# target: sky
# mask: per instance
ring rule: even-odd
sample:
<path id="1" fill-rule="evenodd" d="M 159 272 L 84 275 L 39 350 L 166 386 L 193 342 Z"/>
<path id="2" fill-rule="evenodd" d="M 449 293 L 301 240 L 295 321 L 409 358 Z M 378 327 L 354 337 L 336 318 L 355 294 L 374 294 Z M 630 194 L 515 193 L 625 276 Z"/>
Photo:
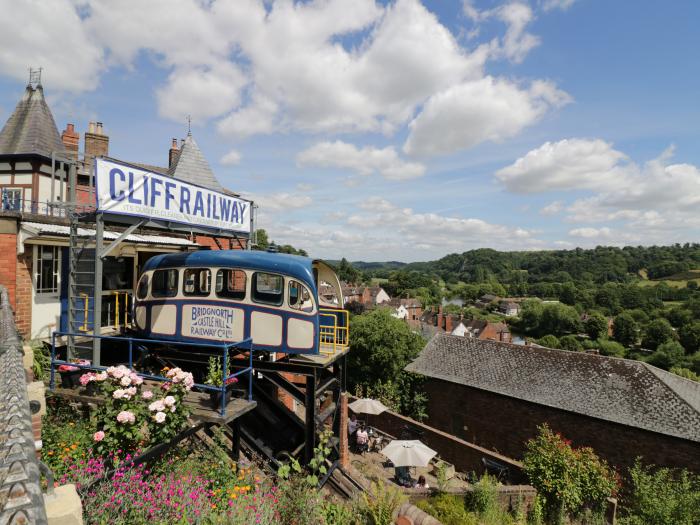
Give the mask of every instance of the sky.
<path id="1" fill-rule="evenodd" d="M 191 115 L 192 133 L 222 184 L 259 204 L 257 223 L 277 242 L 303 248 L 313 256 L 331 259 L 421 261 L 483 247 L 505 250 L 565 249 L 603 245 L 656 245 L 700 241 L 700 70 L 698 66 L 700 3 L 695 1 L 497 0 L 325 0 L 307 1 L 275 0 L 0 0 L 1 11 L 13 15 L 0 33 L 0 120 L 5 121 L 21 96 L 30 67 L 43 67 L 42 82 L 60 131 L 70 121 L 82 135 L 91 119 L 101 121 L 110 139 L 110 155 L 128 161 L 166 165 L 171 138 L 184 138 Z"/>

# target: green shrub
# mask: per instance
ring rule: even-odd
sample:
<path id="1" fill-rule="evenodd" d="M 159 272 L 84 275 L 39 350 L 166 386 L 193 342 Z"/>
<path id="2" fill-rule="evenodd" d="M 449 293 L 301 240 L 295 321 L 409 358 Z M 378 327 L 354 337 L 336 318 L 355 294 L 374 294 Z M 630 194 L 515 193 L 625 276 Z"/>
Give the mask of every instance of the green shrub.
<path id="1" fill-rule="evenodd" d="M 621 344 L 617 342 L 609 340 L 603 339 L 599 339 L 597 342 L 597 346 L 601 354 L 607 356 L 621 357 L 625 357 L 626 352 L 625 347 Z"/>
<path id="2" fill-rule="evenodd" d="M 672 525 L 694 525 L 700 522 L 698 518 L 700 506 L 700 476 L 694 475 L 686 470 L 675 470 L 664 468 L 654 470 L 650 467 L 644 466 L 638 460 L 630 470 L 631 488 L 622 501 L 622 513 L 624 517 L 619 521 L 626 525 L 645 525 L 649 524 Z"/>
<path id="3" fill-rule="evenodd" d="M 523 463 L 525 472 L 531 483 L 544 499 L 545 514 L 548 521 L 559 523 L 568 515 L 578 515 L 587 510 L 599 514 L 603 512 L 607 497 L 611 496 L 615 491 L 617 484 L 615 472 L 608 467 L 607 463 L 596 456 L 592 449 L 586 447 L 577 449 L 571 447 L 570 441 L 555 433 L 545 424 L 540 427 L 538 436 L 528 441 Z"/>
<path id="4" fill-rule="evenodd" d="M 447 494 L 439 494 L 425 500 L 421 500 L 415 505 L 437 519 L 445 525 L 477 525 L 479 522 L 477 516 L 473 513 L 468 512 L 465 508 L 464 500 L 460 497 Z"/>
<path id="5" fill-rule="evenodd" d="M 567 335 L 559 338 L 559 344 L 560 348 L 565 350 L 572 351 L 582 351 L 583 347 L 575 335 Z"/>
<path id="6" fill-rule="evenodd" d="M 30 345 L 33 351 L 33 357 L 32 370 L 36 381 L 43 381 L 47 379 L 49 374 L 51 360 L 50 356 L 50 352 L 45 346 L 45 345 L 38 341 L 32 341 Z"/>
<path id="7" fill-rule="evenodd" d="M 700 376 L 691 370 L 687 368 L 679 367 L 674 367 L 670 369 L 670 372 L 684 378 L 692 380 L 700 383 Z"/>
<path id="8" fill-rule="evenodd" d="M 560 348 L 560 342 L 558 338 L 554 335 L 548 334 L 541 338 L 536 341 L 539 345 L 549 348 L 553 348 L 555 349 Z"/>

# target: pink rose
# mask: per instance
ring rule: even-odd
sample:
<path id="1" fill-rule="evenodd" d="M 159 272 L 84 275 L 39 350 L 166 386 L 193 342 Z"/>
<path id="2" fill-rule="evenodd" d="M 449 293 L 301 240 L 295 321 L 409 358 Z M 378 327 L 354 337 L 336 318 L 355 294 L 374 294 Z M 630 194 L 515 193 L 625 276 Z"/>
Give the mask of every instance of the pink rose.
<path id="1" fill-rule="evenodd" d="M 176 404 L 176 399 L 172 396 L 167 396 L 164 398 L 164 402 L 165 406 L 169 407 L 174 406 L 175 402 Z"/>
<path id="2" fill-rule="evenodd" d="M 118 422 L 127 424 L 131 424 L 135 422 L 135 416 L 132 412 L 128 411 L 121 411 L 117 416 L 117 418 L 116 418 Z"/>
<path id="3" fill-rule="evenodd" d="M 142 393 L 142 398 L 146 400 L 152 399 L 154 394 L 153 393 L 152 391 L 148 390 L 147 390 Z"/>
<path id="4" fill-rule="evenodd" d="M 154 417 L 154 418 L 157 423 L 162 423 L 164 422 L 166 418 L 166 414 L 163 412 L 157 412 Z"/>
<path id="5" fill-rule="evenodd" d="M 120 382 L 122 386 L 127 387 L 131 385 L 131 379 L 129 376 L 126 376 L 122 377 Z"/>
<path id="6" fill-rule="evenodd" d="M 82 386 L 86 386 L 89 382 L 94 381 L 95 377 L 95 374 L 88 372 L 88 373 L 81 375 L 80 380 L 79 378 L 80 383 Z"/>
<path id="7" fill-rule="evenodd" d="M 105 432 L 103 431 L 98 431 L 93 434 L 93 438 L 95 442 L 99 442 L 103 440 L 105 437 Z"/>

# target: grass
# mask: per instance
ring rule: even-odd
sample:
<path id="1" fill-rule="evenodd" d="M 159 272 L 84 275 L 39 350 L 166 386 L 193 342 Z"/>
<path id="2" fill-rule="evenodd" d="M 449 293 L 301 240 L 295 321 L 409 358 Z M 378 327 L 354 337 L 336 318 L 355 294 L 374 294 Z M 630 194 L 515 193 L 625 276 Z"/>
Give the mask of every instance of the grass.
<path id="1" fill-rule="evenodd" d="M 643 280 L 638 283 L 642 286 L 655 286 L 661 283 L 666 283 L 669 287 L 678 288 L 682 288 L 686 287 L 689 281 L 694 281 L 700 285 L 700 269 L 678 273 L 661 279 L 653 280 L 649 280 L 645 270 L 640 270 L 639 273 Z"/>

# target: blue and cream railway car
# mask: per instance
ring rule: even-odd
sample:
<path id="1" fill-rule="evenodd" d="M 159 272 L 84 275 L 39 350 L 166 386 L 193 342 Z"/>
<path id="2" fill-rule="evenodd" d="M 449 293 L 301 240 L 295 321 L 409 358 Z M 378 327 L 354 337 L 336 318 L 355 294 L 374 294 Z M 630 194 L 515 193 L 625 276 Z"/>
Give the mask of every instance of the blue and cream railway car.
<path id="1" fill-rule="evenodd" d="M 340 283 L 333 269 L 322 261 L 291 255 L 254 251 L 228 250 L 206 250 L 156 256 L 146 261 L 137 286 L 133 317 L 136 328 L 143 337 L 182 342 L 237 342 L 252 337 L 255 350 L 301 354 L 334 353 L 347 349 L 348 341 L 348 315 L 344 308 Z M 318 294 L 322 285 L 324 294 Z"/>

